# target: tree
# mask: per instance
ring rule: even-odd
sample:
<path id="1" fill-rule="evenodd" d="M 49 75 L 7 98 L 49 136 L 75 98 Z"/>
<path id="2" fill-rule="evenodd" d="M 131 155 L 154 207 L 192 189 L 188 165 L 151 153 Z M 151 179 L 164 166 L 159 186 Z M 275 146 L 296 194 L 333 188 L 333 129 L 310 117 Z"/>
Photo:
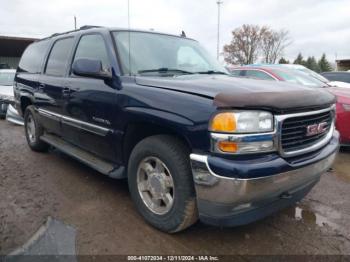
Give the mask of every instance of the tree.
<path id="1" fill-rule="evenodd" d="M 316 72 L 320 72 L 320 69 L 318 65 L 314 56 L 310 57 L 308 57 L 307 61 L 306 59 L 306 63 L 305 66 L 310 69 Z"/>
<path id="2" fill-rule="evenodd" d="M 303 57 L 301 53 L 299 53 L 297 57 L 294 61 L 293 64 L 306 65 L 306 62 Z"/>
<path id="3" fill-rule="evenodd" d="M 278 63 L 281 64 L 289 64 L 290 62 L 284 58 L 282 57 L 279 61 Z"/>
<path id="4" fill-rule="evenodd" d="M 324 53 L 321 58 L 318 62 L 318 64 L 320 72 L 328 72 L 333 70 L 332 66 L 331 65 L 327 59 L 326 60 L 326 56 Z"/>
<path id="5" fill-rule="evenodd" d="M 266 26 L 261 27 L 257 25 L 250 25 L 244 24 L 243 26 L 236 29 L 232 31 L 232 39 L 230 44 L 224 46 L 223 52 L 225 61 L 230 64 L 252 64 L 257 60 L 262 39 L 264 35 L 268 29 Z"/>
<path id="6" fill-rule="evenodd" d="M 280 56 L 281 57 L 286 47 L 291 44 L 289 37 L 289 32 L 286 30 L 275 31 L 269 28 L 266 30 L 262 36 L 261 45 L 262 55 L 263 53 L 264 58 L 264 62 L 270 64 L 274 64 L 277 60 Z"/>

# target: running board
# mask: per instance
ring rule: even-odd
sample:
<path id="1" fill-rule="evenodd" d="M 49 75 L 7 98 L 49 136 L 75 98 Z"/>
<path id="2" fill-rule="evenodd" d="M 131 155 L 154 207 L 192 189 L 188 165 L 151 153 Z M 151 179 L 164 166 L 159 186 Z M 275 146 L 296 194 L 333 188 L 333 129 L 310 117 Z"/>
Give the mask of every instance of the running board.
<path id="1" fill-rule="evenodd" d="M 64 153 L 70 156 L 91 167 L 101 173 L 107 175 L 112 178 L 118 179 L 126 177 L 125 172 L 125 168 L 122 166 L 117 166 L 98 157 L 69 143 L 58 137 L 54 135 L 49 134 L 45 134 L 39 138 L 45 142 L 58 149 Z"/>

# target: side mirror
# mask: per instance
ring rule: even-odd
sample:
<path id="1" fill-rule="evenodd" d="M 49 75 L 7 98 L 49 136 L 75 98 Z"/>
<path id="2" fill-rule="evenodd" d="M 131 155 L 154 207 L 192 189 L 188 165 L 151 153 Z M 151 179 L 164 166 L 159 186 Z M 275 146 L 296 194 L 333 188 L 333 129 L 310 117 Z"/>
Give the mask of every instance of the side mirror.
<path id="1" fill-rule="evenodd" d="M 103 71 L 102 68 L 102 62 L 99 60 L 85 59 L 81 58 L 83 59 L 78 59 L 73 63 L 72 67 L 72 71 L 75 75 L 89 77 L 100 79 L 107 80 L 112 78 L 112 75 Z"/>

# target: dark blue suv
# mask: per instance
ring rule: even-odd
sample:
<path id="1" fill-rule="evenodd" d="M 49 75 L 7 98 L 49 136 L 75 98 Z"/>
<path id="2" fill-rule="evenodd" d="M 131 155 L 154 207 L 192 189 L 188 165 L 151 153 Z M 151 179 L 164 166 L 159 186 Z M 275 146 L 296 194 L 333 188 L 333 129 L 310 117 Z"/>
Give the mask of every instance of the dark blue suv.
<path id="1" fill-rule="evenodd" d="M 332 164 L 338 148 L 338 132 L 334 130 L 334 96 L 326 91 L 291 84 L 235 78 L 230 76 L 196 41 L 185 37 L 152 32 L 94 27 L 84 27 L 79 30 L 54 35 L 31 44 L 23 54 L 16 74 L 14 91 L 17 108 L 25 118 L 25 133 L 30 148 L 35 151 L 45 151 L 52 146 L 70 155 L 100 172 L 113 178 L 127 178 L 132 198 L 138 211 L 153 226 L 167 232 L 177 232 L 200 220 L 209 224 L 230 226 L 246 224 L 266 216 L 303 198 Z"/>

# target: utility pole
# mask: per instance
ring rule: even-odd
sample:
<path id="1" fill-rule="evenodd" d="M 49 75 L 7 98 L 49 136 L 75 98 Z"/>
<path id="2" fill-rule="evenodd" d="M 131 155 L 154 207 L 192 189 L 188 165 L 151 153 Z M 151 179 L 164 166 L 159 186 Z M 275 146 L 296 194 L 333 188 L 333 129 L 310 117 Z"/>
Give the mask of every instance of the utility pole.
<path id="1" fill-rule="evenodd" d="M 77 23 L 76 16 L 74 16 L 74 29 L 77 30 Z"/>
<path id="2" fill-rule="evenodd" d="M 130 31 L 130 0 L 128 0 L 127 3 L 127 13 L 128 19 L 127 17 L 128 21 L 128 28 Z"/>
<path id="3" fill-rule="evenodd" d="M 218 13 L 217 30 L 217 60 L 219 60 L 219 54 L 220 50 L 219 52 L 220 46 L 220 9 L 221 5 L 223 2 L 224 1 L 219 0 L 216 2 L 218 6 Z"/>

